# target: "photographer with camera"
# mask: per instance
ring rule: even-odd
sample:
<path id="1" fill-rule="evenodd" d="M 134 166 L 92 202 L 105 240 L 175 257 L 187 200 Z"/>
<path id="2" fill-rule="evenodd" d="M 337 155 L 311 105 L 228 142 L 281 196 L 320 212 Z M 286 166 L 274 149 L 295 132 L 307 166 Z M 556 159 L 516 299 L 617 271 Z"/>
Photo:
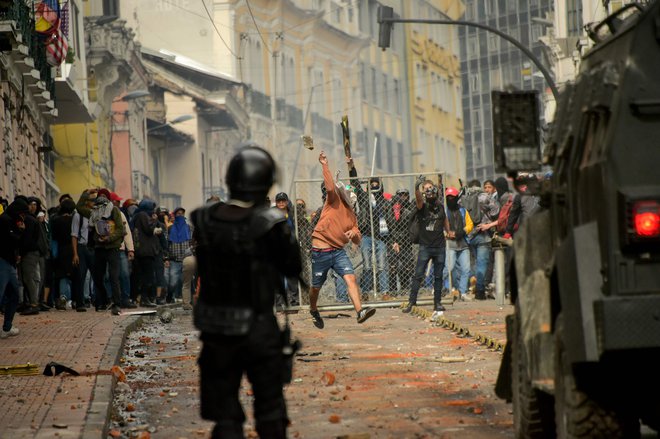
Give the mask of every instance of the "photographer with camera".
<path id="1" fill-rule="evenodd" d="M 429 261 L 433 260 L 434 280 L 434 316 L 442 313 L 445 309 L 441 303 L 442 278 L 445 261 L 446 249 L 445 232 L 451 239 L 454 233 L 450 231 L 450 226 L 438 194 L 438 188 L 432 181 L 426 180 L 422 174 L 417 180 L 415 186 L 416 211 L 414 215 L 417 221 L 419 230 L 419 249 L 415 273 L 412 281 L 410 294 L 407 307 L 403 309 L 403 313 L 410 313 L 416 304 L 418 292 Z"/>

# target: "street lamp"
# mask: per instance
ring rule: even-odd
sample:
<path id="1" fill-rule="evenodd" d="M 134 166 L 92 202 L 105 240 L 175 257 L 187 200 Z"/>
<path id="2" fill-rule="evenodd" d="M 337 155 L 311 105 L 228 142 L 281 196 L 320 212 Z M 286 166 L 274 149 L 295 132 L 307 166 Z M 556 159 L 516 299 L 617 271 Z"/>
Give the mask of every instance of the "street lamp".
<path id="1" fill-rule="evenodd" d="M 467 21 L 455 20 L 411 19 L 406 19 L 394 18 L 394 12 L 392 7 L 382 6 L 378 7 L 377 21 L 379 24 L 379 46 L 384 50 L 390 46 L 392 25 L 395 23 L 410 23 L 452 25 L 461 25 L 479 28 L 495 34 L 509 42 L 522 51 L 536 66 L 543 75 L 556 101 L 559 99 L 559 93 L 554 81 L 550 72 L 532 52 L 530 49 L 517 40 L 497 29 L 480 23 Z"/>
<path id="2" fill-rule="evenodd" d="M 150 132 L 163 127 L 180 123 L 190 120 L 194 118 L 194 116 L 189 114 L 185 114 L 175 118 L 170 121 L 165 123 L 148 129 L 147 132 Z"/>

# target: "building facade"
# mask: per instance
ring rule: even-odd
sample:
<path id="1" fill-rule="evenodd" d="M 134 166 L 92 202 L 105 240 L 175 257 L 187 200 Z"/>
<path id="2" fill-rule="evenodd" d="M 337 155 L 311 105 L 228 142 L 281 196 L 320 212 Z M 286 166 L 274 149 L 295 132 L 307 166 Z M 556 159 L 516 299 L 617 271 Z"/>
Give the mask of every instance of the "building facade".
<path id="1" fill-rule="evenodd" d="M 0 196 L 12 201 L 16 195 L 37 196 L 49 207 L 59 193 L 52 174 L 52 140 L 49 133 L 49 126 L 58 114 L 55 104 L 55 74 L 53 66 L 48 62 L 45 44 L 35 30 L 35 17 L 32 2 L 20 1 L 0 3 Z"/>

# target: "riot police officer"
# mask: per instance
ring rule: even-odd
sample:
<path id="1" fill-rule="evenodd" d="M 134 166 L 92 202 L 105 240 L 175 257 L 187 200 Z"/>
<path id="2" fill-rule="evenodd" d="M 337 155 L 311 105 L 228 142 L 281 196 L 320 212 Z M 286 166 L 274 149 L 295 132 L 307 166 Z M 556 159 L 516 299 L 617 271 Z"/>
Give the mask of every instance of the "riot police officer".
<path id="1" fill-rule="evenodd" d="M 266 196 L 275 179 L 275 164 L 269 153 L 254 144 L 243 145 L 229 163 L 226 178 L 231 200 L 208 205 L 193 212 L 194 236 L 197 244 L 196 253 L 201 284 L 198 302 L 194 312 L 195 325 L 200 330 L 203 347 L 199 360 L 201 380 L 201 411 L 202 417 L 216 422 L 212 438 L 242 438 L 245 416 L 239 400 L 239 389 L 243 373 L 248 375 L 254 394 L 254 412 L 259 438 L 285 438 L 288 421 L 283 391 L 286 361 L 282 352 L 283 337 L 273 312 L 274 294 L 283 293 L 283 276 L 299 277 L 301 266 L 299 247 L 281 211 L 268 208 Z"/>

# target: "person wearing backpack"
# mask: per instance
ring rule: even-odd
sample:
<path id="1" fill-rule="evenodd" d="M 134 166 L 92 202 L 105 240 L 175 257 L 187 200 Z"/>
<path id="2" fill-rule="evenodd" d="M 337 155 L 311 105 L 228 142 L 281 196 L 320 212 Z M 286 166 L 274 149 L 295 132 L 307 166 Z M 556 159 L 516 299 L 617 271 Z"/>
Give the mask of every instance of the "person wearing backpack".
<path id="1" fill-rule="evenodd" d="M 120 212 L 105 195 L 98 195 L 95 199 L 93 209 L 89 209 L 86 205 L 87 198 L 81 198 L 77 206 L 81 215 L 89 219 L 89 233 L 88 240 L 94 243 L 94 260 L 92 270 L 92 277 L 96 291 L 95 305 L 96 311 L 105 311 L 108 307 L 108 296 L 104 281 L 104 277 L 107 269 L 109 273 L 110 282 L 112 293 L 112 315 L 120 315 L 121 290 L 119 278 L 120 266 L 119 250 L 124 238 L 125 231 Z"/>
<path id="2" fill-rule="evenodd" d="M 476 276 L 475 299 L 480 300 L 486 300 L 486 275 L 491 257 L 491 236 L 486 226 L 496 220 L 499 209 L 499 203 L 481 189 L 481 183 L 477 180 L 471 180 L 460 199 L 461 205 L 467 210 L 473 223 L 473 230 L 467 237 L 469 247 L 475 261 L 474 268 L 475 278 Z"/>
<path id="3" fill-rule="evenodd" d="M 454 187 L 448 187 L 445 192 L 446 198 L 446 213 L 450 229 L 447 235 L 447 254 L 445 268 L 443 276 L 447 276 L 454 268 L 456 262 L 458 262 L 460 271 L 458 280 L 455 284 L 459 292 L 459 300 L 466 300 L 466 296 L 468 288 L 468 282 L 470 270 L 470 249 L 468 243 L 468 237 L 473 229 L 473 222 L 466 208 L 459 206 L 459 191 Z"/>

